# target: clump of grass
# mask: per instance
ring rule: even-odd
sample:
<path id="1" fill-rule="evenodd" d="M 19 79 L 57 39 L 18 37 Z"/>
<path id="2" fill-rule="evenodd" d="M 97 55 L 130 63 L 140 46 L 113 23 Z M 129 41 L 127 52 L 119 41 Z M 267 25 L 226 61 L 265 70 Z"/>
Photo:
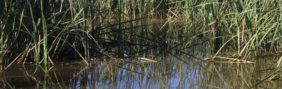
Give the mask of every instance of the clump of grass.
<path id="1" fill-rule="evenodd" d="M 233 50 L 236 51 L 238 56 L 243 55 L 247 53 L 253 53 L 258 55 L 262 52 L 267 51 L 276 51 L 280 48 L 279 45 L 280 41 L 278 40 L 281 35 L 281 31 L 279 31 L 280 26 L 278 25 L 280 22 L 277 18 L 281 18 L 279 4 L 271 5 L 276 2 L 248 1 L 239 0 L 235 1 L 225 1 L 215 0 L 213 1 L 201 1 L 197 2 L 193 5 L 190 4 L 186 5 L 188 9 L 185 10 L 188 17 L 187 19 L 190 29 L 196 29 L 201 30 L 205 34 L 206 38 L 211 38 L 213 41 L 209 43 L 213 43 L 214 52 L 218 52 L 226 50 L 227 51 Z M 194 21 L 189 21 L 190 19 Z M 205 33 L 208 32 L 208 34 Z"/>
<path id="2" fill-rule="evenodd" d="M 78 59 L 88 60 L 94 55 L 102 54 L 103 55 L 109 55 L 112 53 L 117 53 L 137 55 L 148 52 L 157 53 L 172 51 L 175 49 L 184 49 L 189 48 L 200 39 L 210 40 L 209 44 L 211 44 L 212 49 L 210 52 L 215 56 L 228 51 L 233 51 L 238 53 L 236 55 L 240 57 L 250 53 L 258 55 L 266 51 L 279 51 L 280 47 L 281 29 L 280 22 L 281 24 L 281 4 L 274 1 L 246 1 L 242 0 L 228 1 L 218 0 L 206 1 L 172 0 L 149 0 L 137 0 L 133 1 L 113 0 L 104 1 L 94 0 L 81 0 L 77 1 L 73 0 L 51 1 L 37 0 L 15 1 L 6 1 L 4 0 L 0 8 L 1 24 L 1 35 L 0 39 L 1 59 L 2 64 L 8 65 L 16 62 L 21 63 L 27 61 L 31 61 L 38 65 L 42 64 L 46 66 L 53 61 L 63 60 Z M 10 60 L 3 60 L 8 57 Z M 152 18 L 156 18 L 153 22 Z M 152 26 L 157 24 L 160 26 Z M 155 49 L 152 51 L 148 50 Z"/>

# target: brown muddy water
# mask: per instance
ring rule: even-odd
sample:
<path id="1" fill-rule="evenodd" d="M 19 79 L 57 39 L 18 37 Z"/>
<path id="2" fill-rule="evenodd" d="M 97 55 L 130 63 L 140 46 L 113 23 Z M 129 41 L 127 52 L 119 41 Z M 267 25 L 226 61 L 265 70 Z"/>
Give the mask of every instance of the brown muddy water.
<path id="1" fill-rule="evenodd" d="M 171 56 L 167 57 L 161 57 L 151 58 L 159 61 L 152 63 L 136 62 L 102 61 L 91 61 L 89 67 L 81 63 L 58 63 L 51 67 L 49 72 L 44 72 L 42 67 L 30 65 L 15 65 L 9 68 L 8 70 L 1 72 L 0 82 L 1 88 L 10 89 L 10 88 L 23 89 L 40 89 L 44 88 L 51 89 L 246 89 L 250 88 L 261 89 L 282 89 L 281 80 L 278 76 L 271 80 L 267 80 L 254 87 L 253 86 L 274 70 L 276 59 L 267 57 L 263 58 L 253 58 L 248 60 L 257 60 L 252 63 L 222 63 L 202 61 L 197 60 L 193 57 L 187 56 L 175 57 L 177 56 Z M 130 58 L 125 60 L 131 60 Z"/>

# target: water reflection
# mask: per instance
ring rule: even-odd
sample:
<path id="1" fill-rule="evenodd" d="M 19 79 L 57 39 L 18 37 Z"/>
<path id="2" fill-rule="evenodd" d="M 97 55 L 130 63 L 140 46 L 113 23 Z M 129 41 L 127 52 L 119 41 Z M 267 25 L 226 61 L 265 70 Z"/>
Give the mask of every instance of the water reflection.
<path id="1" fill-rule="evenodd" d="M 265 62 L 259 66 L 256 64 L 226 64 L 218 63 L 193 61 L 187 57 L 176 58 L 170 57 L 172 58 L 162 59 L 161 58 L 158 60 L 167 60 L 156 63 L 125 63 L 112 61 L 108 62 L 101 62 L 91 63 L 90 66 L 85 66 L 82 64 L 77 63 L 71 64 L 58 64 L 47 73 L 41 71 L 40 67 L 30 66 L 14 66 L 10 69 L 1 73 L 1 81 L 2 88 L 42 88 L 55 89 L 59 88 L 68 89 L 212 89 L 217 88 L 221 89 L 238 88 L 249 88 L 259 80 L 263 78 L 271 69 L 275 61 L 272 62 L 270 61 Z M 267 81 L 258 86 L 260 88 L 282 88 L 277 85 L 281 81 Z M 182 61 L 187 61 L 185 63 Z M 271 84 L 271 86 L 266 84 Z"/>

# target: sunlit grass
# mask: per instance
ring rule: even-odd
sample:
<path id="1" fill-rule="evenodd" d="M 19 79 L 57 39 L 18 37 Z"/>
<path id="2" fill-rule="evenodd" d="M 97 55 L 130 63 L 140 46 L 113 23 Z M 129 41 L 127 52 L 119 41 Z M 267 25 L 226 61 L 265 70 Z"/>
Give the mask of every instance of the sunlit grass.
<path id="1" fill-rule="evenodd" d="M 49 2 L 42 0 L 6 1 L 0 3 L 5 3 L 0 9 L 4 12 L 1 16 L 0 26 L 1 30 L 0 35 L 0 63 L 7 67 L 14 63 L 23 63 L 31 61 L 35 64 L 48 66 L 53 61 L 62 60 L 64 61 L 72 59 L 83 59 L 86 63 L 93 55 L 114 56 L 119 53 L 133 55 L 142 55 L 145 53 L 183 53 L 178 51 L 179 50 L 186 52 L 186 49 L 193 48 L 193 45 L 200 45 L 199 40 L 207 41 L 210 46 L 208 51 L 209 57 L 215 57 L 226 52 L 234 52 L 231 58 L 241 58 L 249 54 L 259 55 L 267 51 L 277 52 L 281 51 L 281 23 L 282 11 L 280 2 L 263 0 L 261 1 L 255 0 L 251 1 L 237 0 L 232 1 L 220 0 L 206 0 L 202 1 L 184 0 L 125 0 L 108 0 L 104 1 L 98 0 L 81 0 L 77 1 L 73 0 L 64 0 L 55 2 Z"/>

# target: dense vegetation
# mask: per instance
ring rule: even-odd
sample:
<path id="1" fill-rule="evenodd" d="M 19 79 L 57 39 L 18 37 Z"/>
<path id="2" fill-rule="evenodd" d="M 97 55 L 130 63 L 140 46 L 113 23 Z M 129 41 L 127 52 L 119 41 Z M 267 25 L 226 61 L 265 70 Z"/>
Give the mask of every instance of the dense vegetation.
<path id="1" fill-rule="evenodd" d="M 43 64 L 47 66 L 48 62 L 59 60 L 80 59 L 87 60 L 94 56 L 112 56 L 126 53 L 129 55 L 139 55 L 143 53 L 158 53 L 176 50 L 176 52 L 184 48 L 189 48 L 200 39 L 204 39 L 210 43 L 213 51 L 210 52 L 217 56 L 221 52 L 236 52 L 236 56 L 240 57 L 251 53 L 257 55 L 267 51 L 279 52 L 281 48 L 282 20 L 282 5 L 280 0 L 230 0 L 138 0 L 1 0 L 0 3 L 0 62 L 4 67 L 17 62 L 32 61 L 37 64 Z"/>

